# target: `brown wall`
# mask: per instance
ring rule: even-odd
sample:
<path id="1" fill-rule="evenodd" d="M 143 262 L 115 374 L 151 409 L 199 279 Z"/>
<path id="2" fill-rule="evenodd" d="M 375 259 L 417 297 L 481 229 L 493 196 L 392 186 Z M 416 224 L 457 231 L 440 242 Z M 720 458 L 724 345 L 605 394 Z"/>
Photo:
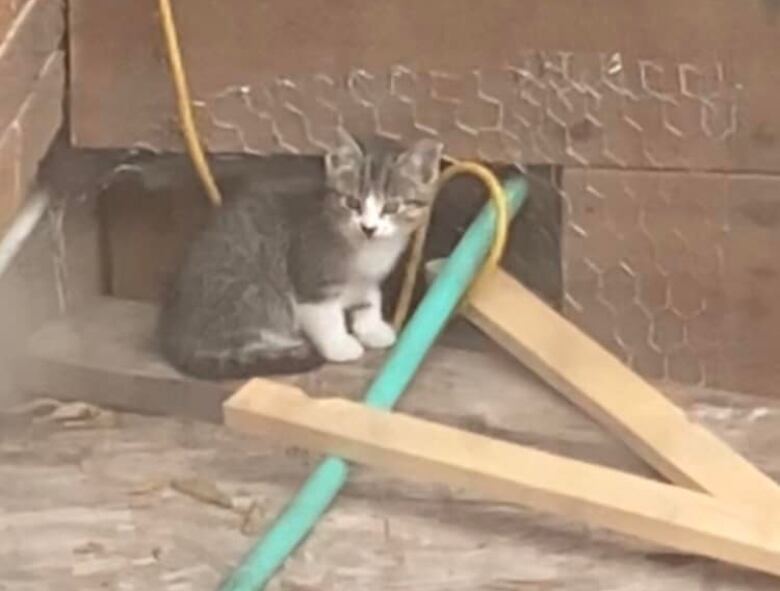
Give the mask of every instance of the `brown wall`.
<path id="1" fill-rule="evenodd" d="M 774 63 L 780 49 L 780 12 L 774 2 L 763 0 L 668 0 L 565 2 L 534 0 L 440 1 L 394 0 L 385 2 L 293 0 L 262 2 L 251 0 L 190 0 L 175 7 L 194 93 L 204 106 L 199 111 L 210 147 L 221 150 L 318 149 L 338 119 L 333 104 L 354 127 L 381 124 L 405 136 L 415 132 L 414 122 L 443 134 L 454 153 L 473 155 L 482 145 L 500 141 L 522 151 L 522 161 L 570 160 L 559 146 L 568 130 L 576 148 L 585 153 L 589 163 L 621 164 L 592 151 L 600 130 L 588 125 L 587 111 L 610 126 L 610 142 L 637 143 L 637 123 L 646 144 L 618 154 L 626 165 L 654 167 L 652 156 L 659 153 L 661 166 L 770 170 L 780 170 L 780 112 L 774 106 L 780 91 L 780 73 Z M 71 1 L 74 141 L 85 146 L 125 146 L 138 143 L 169 148 L 179 145 L 154 0 L 110 4 L 101 0 Z M 495 98 L 508 102 L 507 65 L 528 74 L 528 93 L 513 110 L 531 119 L 529 125 L 505 121 L 495 134 Z M 430 79 L 432 70 L 461 76 L 477 68 L 484 70 L 483 87 L 466 75 L 462 80 Z M 716 140 L 734 107 L 738 119 L 735 133 L 724 142 Z M 696 151 L 674 146 L 677 135 L 670 126 L 690 136 Z M 552 149 L 524 145 L 529 134 L 553 143 Z M 453 115 L 477 133 L 461 133 L 452 126 Z M 624 58 L 622 72 L 609 57 L 617 52 Z M 702 132 L 701 119 L 708 118 L 713 138 Z M 571 52 L 568 65 L 562 63 L 558 51 Z M 409 100 L 421 106 L 420 113 L 409 113 Z M 524 53 L 527 49 L 553 52 L 545 56 Z M 553 112 L 540 123 L 533 118 Z M 556 89 L 565 84 L 564 100 Z M 237 91 L 248 86 L 249 97 Z M 416 76 L 403 76 L 407 68 Z"/>
<path id="2" fill-rule="evenodd" d="M 16 382 L 17 370 L 22 366 L 29 336 L 45 324 L 85 306 L 103 291 L 102 263 L 99 246 L 99 226 L 97 222 L 94 178 L 99 183 L 101 174 L 105 169 L 104 158 L 77 157 L 60 135 L 41 163 L 38 178 L 40 184 L 50 196 L 47 210 L 0 279 L 0 407 L 18 400 L 22 395 L 22 390 Z"/>
<path id="3" fill-rule="evenodd" d="M 780 262 L 773 255 L 780 243 L 780 110 L 776 107 L 780 89 L 780 4 L 767 0 L 547 1 L 537 0 L 334 2 L 303 0 L 190 0 L 175 5 L 202 133 L 211 151 L 320 153 L 338 125 L 405 138 L 430 132 L 443 138 L 451 155 L 495 161 L 564 166 L 563 181 L 550 175 L 543 199 L 555 199 L 562 212 L 557 231 L 532 258 L 555 258 L 553 268 L 562 270 L 564 312 L 641 373 L 654 378 L 780 395 L 780 365 L 772 351 L 780 331 Z M 72 138 L 79 146 L 181 149 L 154 0 L 110 4 L 102 0 L 71 0 Z M 152 227 L 128 200 L 112 222 L 118 228 L 129 218 L 140 227 Z M 116 259 L 115 277 L 132 277 L 134 263 Z M 133 253 L 131 242 L 113 243 L 115 253 Z M 139 286 L 123 284 L 126 294 Z"/>
<path id="4" fill-rule="evenodd" d="M 0 7 L 0 32 L 3 36 L 0 45 L 0 79 L 2 83 L 0 90 L 0 234 L 21 205 L 37 170 L 39 164 L 62 122 L 65 81 L 65 60 L 62 45 L 64 30 L 64 4 L 59 0 L 28 0 L 27 2 L 3 3 Z"/>
<path id="5" fill-rule="evenodd" d="M 566 212 L 563 254 L 567 292 L 565 313 L 624 360 L 649 377 L 733 389 L 779 394 L 780 358 L 776 350 L 780 332 L 780 265 L 777 254 L 780 250 L 780 176 L 633 171 L 568 170 L 563 181 L 573 207 Z"/>
<path id="6" fill-rule="evenodd" d="M 2 0 L 0 3 L 0 34 L 4 38 L 6 34 L 12 26 L 16 17 L 26 6 L 30 0 Z"/>

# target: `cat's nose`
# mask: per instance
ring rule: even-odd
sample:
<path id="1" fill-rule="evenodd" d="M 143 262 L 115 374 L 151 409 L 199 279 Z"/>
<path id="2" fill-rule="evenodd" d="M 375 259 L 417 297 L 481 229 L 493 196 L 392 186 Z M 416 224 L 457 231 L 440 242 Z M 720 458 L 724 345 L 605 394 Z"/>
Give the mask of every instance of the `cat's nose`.
<path id="1" fill-rule="evenodd" d="M 377 229 L 375 226 L 369 226 L 362 224 L 361 223 L 361 228 L 363 232 L 368 238 L 372 237 L 375 233 Z"/>

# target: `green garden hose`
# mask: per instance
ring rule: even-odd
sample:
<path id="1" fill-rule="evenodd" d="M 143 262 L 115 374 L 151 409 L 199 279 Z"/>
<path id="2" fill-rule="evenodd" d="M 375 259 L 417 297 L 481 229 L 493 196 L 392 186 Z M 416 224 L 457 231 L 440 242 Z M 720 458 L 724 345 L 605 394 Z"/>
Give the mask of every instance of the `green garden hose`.
<path id="1" fill-rule="evenodd" d="M 465 233 L 439 273 L 399 337 L 398 341 L 365 395 L 364 403 L 375 408 L 391 410 L 411 381 L 431 346 L 443 329 L 482 266 L 491 247 L 496 227 L 496 209 L 488 203 Z M 300 543 L 305 539 L 346 483 L 349 467 L 346 461 L 338 457 L 328 456 L 313 472 L 279 518 L 253 547 L 238 567 L 221 587 L 221 591 L 260 591 Z M 515 178 L 504 184 L 508 213 L 513 217 L 526 199 L 527 185 L 523 178 Z"/>

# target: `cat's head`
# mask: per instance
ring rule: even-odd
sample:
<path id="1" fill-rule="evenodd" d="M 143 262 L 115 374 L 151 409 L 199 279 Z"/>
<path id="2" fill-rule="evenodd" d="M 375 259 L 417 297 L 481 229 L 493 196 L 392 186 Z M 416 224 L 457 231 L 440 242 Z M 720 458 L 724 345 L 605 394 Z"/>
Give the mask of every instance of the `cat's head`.
<path id="1" fill-rule="evenodd" d="M 324 157 L 330 199 L 348 233 L 361 239 L 378 239 L 410 234 L 421 224 L 432 205 L 436 181 L 439 174 L 443 145 L 433 139 L 421 139 L 409 147 L 377 138 L 359 142 L 346 132 L 340 129 L 337 145 Z"/>

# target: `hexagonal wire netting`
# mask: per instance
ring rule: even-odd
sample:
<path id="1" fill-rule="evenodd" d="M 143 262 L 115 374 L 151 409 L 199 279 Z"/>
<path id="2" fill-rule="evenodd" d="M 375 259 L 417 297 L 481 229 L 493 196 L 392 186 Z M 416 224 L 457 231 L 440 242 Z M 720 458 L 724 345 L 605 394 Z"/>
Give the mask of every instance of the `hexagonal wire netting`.
<path id="1" fill-rule="evenodd" d="M 720 330 L 725 312 L 723 244 L 729 232 L 728 208 L 729 176 L 704 173 L 725 167 L 729 157 L 729 143 L 739 129 L 739 85 L 728 80 L 721 64 L 671 63 L 663 60 L 629 59 L 622 55 L 528 51 L 510 65 L 461 72 L 417 71 L 400 65 L 381 71 L 352 70 L 345 76 L 322 74 L 270 80 L 260 85 L 230 87 L 196 102 L 200 127 L 210 150 L 264 155 L 271 152 L 312 153 L 327 149 L 338 126 L 405 139 L 426 135 L 440 137 L 451 156 L 512 164 L 532 175 L 546 169 L 545 178 L 535 180 L 552 186 L 563 204 L 559 230 L 563 313 L 643 374 L 650 377 L 720 387 L 731 385 Z"/>

